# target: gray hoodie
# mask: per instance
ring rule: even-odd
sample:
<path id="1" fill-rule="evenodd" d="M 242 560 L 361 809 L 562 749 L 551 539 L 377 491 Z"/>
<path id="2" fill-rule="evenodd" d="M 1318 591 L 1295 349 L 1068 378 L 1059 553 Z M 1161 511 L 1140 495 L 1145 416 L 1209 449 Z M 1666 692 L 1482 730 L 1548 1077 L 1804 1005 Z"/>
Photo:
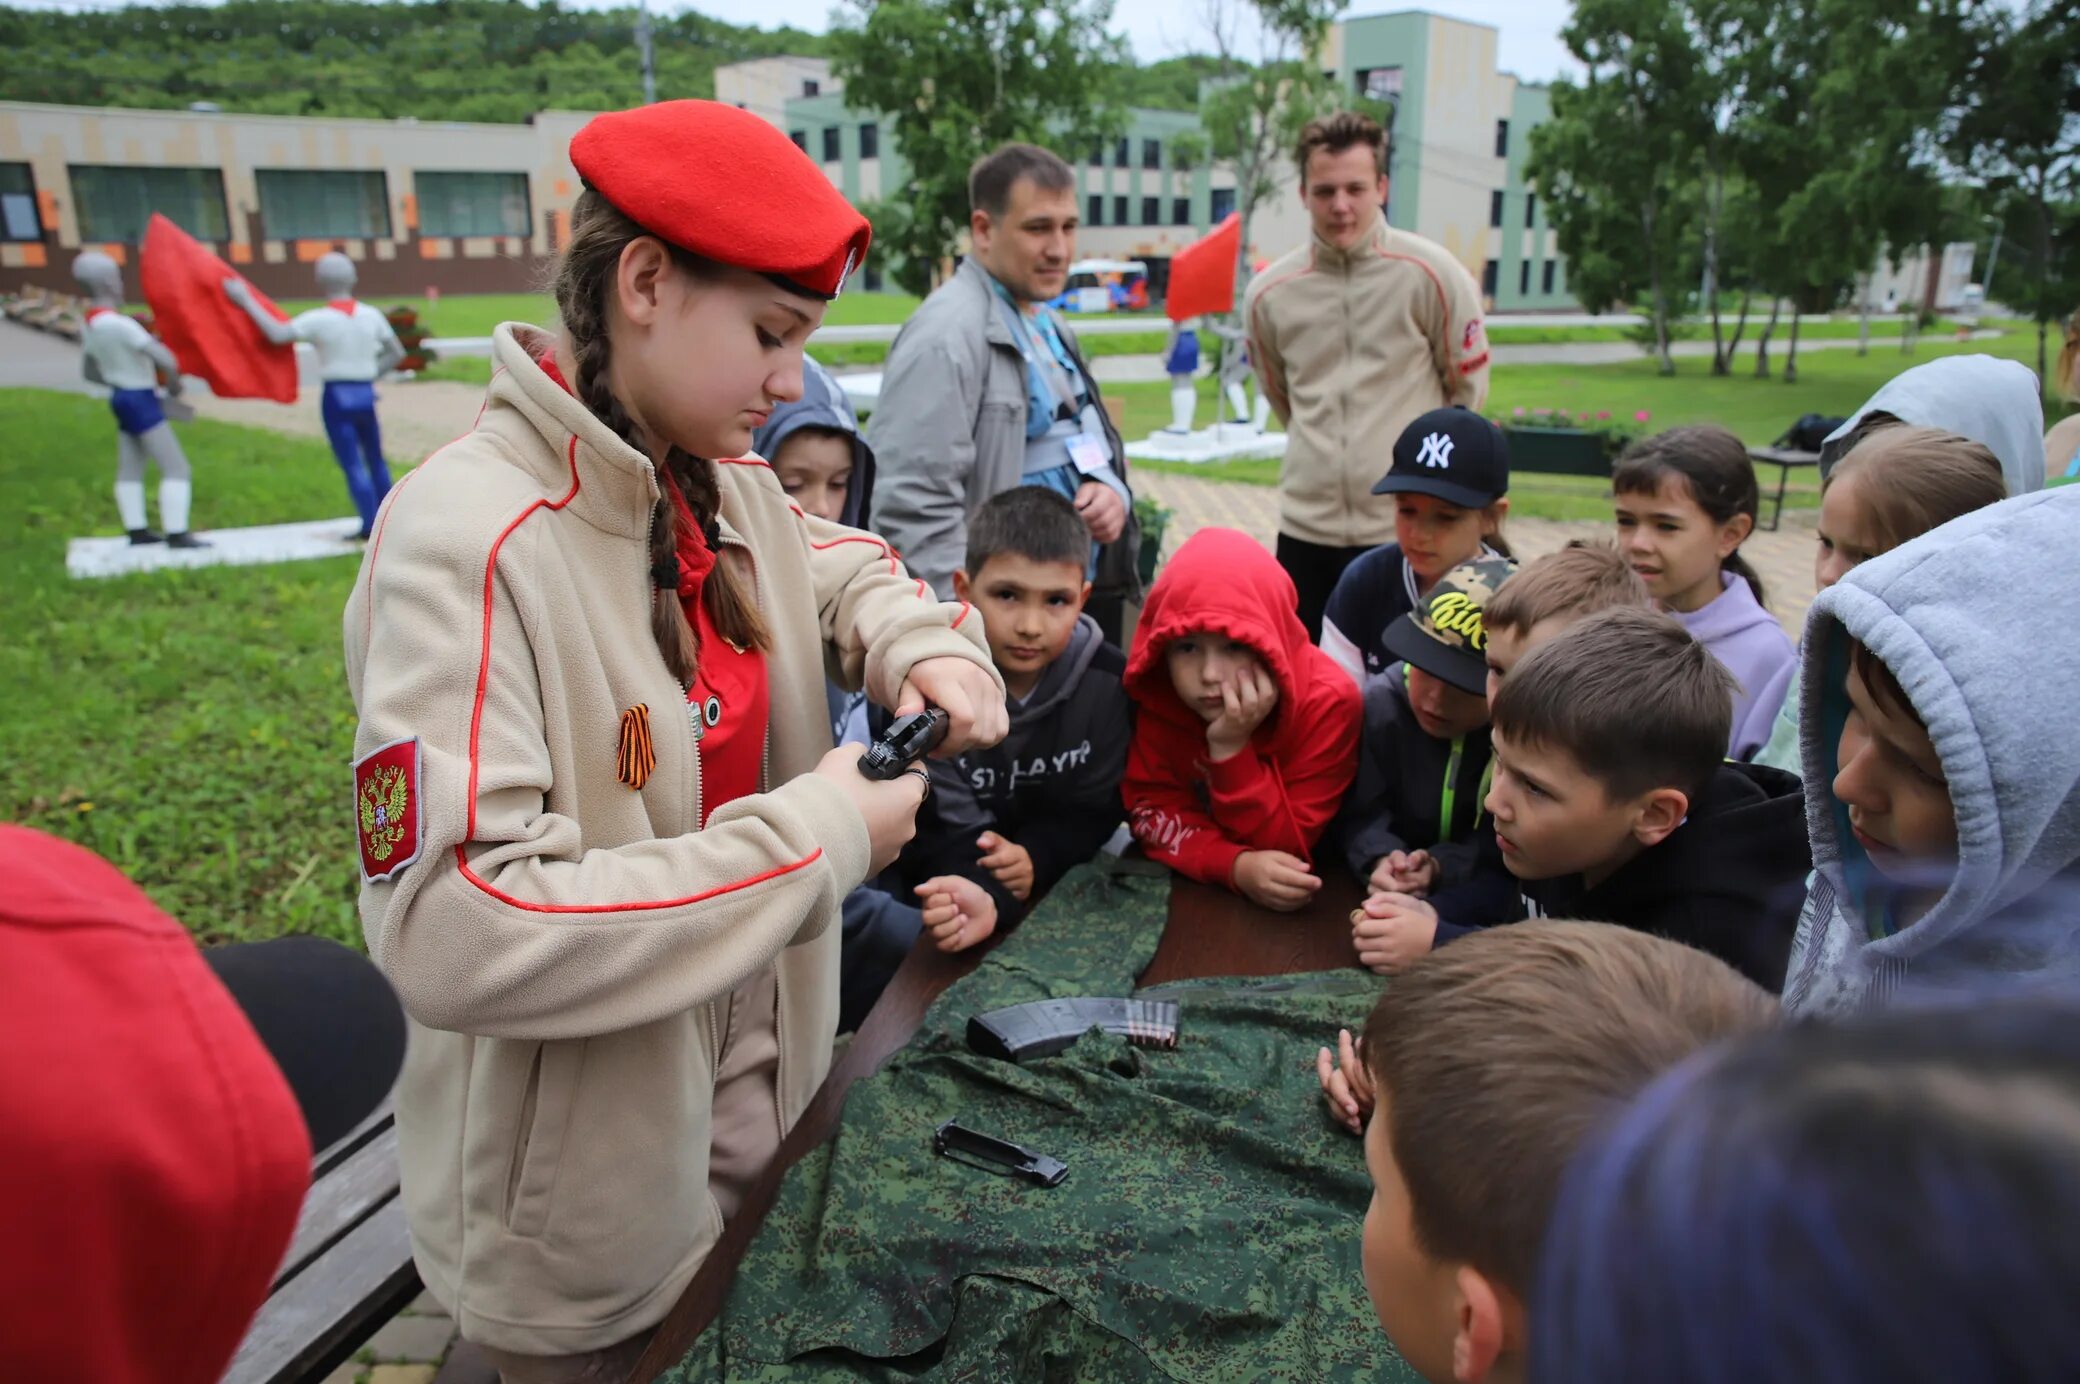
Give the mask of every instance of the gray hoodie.
<path id="1" fill-rule="evenodd" d="M 1938 428 L 1986 445 L 2000 461 L 2009 497 L 2041 490 L 2045 472 L 2041 399 L 2034 374 L 2019 363 L 1982 354 L 1945 357 L 1909 369 L 1882 386 L 1854 416 L 1829 436 L 1821 457 L 1823 477 L 1846 450 L 1842 445 L 1861 421 L 1873 412 L 1888 413 L 1911 426 Z M 1767 744 L 1753 756 L 1753 761 L 1795 773 L 1802 772 L 1799 731 L 1800 691 L 1795 665 Z"/>
<path id="2" fill-rule="evenodd" d="M 1807 813 L 1816 873 L 1793 949 L 1784 999 L 1787 1012 L 1834 1015 L 1907 999 L 1936 998 L 2080 982 L 2080 737 L 2071 733 L 2071 699 L 2080 668 L 2080 566 L 2068 560 L 2080 531 L 2080 489 L 2066 488 L 2016 498 L 1960 518 L 1858 567 L 1815 601 L 1805 647 L 1804 753 Z M 1859 640 L 1894 673 L 1930 733 L 1958 818 L 1958 858 L 1954 876 L 1927 914 L 1893 933 L 1872 938 L 1874 872 L 1847 826 L 1846 810 L 1830 791 L 1846 706 L 1846 633 Z"/>

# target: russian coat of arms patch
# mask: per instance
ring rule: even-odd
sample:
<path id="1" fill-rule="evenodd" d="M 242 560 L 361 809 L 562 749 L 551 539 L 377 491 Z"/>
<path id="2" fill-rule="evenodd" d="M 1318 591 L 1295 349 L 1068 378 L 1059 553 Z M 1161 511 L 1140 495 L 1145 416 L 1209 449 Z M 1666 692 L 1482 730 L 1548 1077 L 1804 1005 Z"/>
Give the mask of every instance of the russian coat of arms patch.
<path id="1" fill-rule="evenodd" d="M 355 814 L 363 877 L 368 883 L 390 879 L 418 859 L 421 848 L 421 785 L 419 743 L 416 736 L 379 747 L 354 764 Z"/>

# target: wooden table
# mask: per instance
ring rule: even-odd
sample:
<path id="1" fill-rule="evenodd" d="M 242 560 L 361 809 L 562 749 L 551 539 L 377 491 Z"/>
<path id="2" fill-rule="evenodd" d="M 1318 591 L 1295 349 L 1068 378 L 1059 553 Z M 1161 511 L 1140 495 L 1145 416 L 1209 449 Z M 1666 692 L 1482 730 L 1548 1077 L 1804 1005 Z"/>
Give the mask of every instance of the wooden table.
<path id="1" fill-rule="evenodd" d="M 1756 465 L 1773 465 L 1779 467 L 1779 477 L 1774 496 L 1771 519 L 1766 528 L 1775 532 L 1779 527 L 1790 471 L 1795 468 L 1819 467 L 1820 453 L 1772 446 L 1748 448 L 1748 456 Z"/>
<path id="2" fill-rule="evenodd" d="M 914 1035 L 930 1005 L 952 984 L 973 970 L 996 942 L 949 956 L 920 938 L 784 1142 L 770 1169 L 749 1188 L 742 1205 L 661 1325 L 629 1379 L 631 1384 L 647 1384 L 680 1361 L 722 1308 L 737 1269 L 772 1206 L 784 1176 L 797 1160 L 835 1134 L 850 1085 L 875 1071 Z M 1331 865 L 1319 896 L 1306 908 L 1292 915 L 1269 912 L 1228 891 L 1173 876 L 1166 923 L 1156 953 L 1139 980 L 1144 987 L 1207 976 L 1267 976 L 1355 966 L 1348 917 L 1363 893 L 1346 872 Z"/>

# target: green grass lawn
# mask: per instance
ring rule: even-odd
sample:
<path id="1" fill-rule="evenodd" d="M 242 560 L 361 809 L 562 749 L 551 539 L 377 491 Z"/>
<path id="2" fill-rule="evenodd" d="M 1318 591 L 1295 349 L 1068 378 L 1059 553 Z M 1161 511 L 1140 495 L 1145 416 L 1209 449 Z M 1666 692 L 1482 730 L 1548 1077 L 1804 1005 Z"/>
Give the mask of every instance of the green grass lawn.
<path id="1" fill-rule="evenodd" d="M 414 309 L 431 336 L 486 337 L 499 323 L 510 320 L 546 324 L 556 319 L 553 301 L 547 294 L 485 294 L 481 295 L 444 295 L 436 302 L 378 295 L 368 300 L 386 309 L 401 305 Z M 914 311 L 920 300 L 914 296 L 893 292 L 876 293 L 852 292 L 831 302 L 825 321 L 833 325 L 901 324 Z M 318 299 L 281 300 L 278 305 L 291 314 L 322 305 Z"/>
<path id="2" fill-rule="evenodd" d="M 0 724 L 0 817 L 74 839 L 107 857 L 199 936 L 211 942 L 310 931 L 359 943 L 349 766 L 354 720 L 342 673 L 340 613 L 357 567 L 347 559 L 172 573 L 83 582 L 66 577 L 62 554 L 70 536 L 120 533 L 109 491 L 115 441 L 105 403 L 82 395 L 0 389 L 0 484 L 13 499 L 16 532 L 0 549 L 0 588 L 8 592 L 7 638 L 0 641 L 0 679 L 10 705 Z M 282 522 L 340 513 L 345 502 L 336 466 L 324 443 L 199 420 L 179 430 L 197 474 L 196 527 Z"/>

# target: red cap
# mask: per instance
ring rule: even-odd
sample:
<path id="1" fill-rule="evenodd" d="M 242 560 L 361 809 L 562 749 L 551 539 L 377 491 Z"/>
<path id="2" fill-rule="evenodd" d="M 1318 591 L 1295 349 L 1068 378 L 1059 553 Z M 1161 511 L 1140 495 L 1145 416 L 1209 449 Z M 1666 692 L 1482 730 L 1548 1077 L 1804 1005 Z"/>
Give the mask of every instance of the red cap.
<path id="1" fill-rule="evenodd" d="M 254 1029 L 189 936 L 108 863 L 79 847 L 24 828 L 0 825 L 0 876 L 7 884 L 0 915 L 0 1222 L 0 1352 L 9 1379 L 89 1379 L 105 1384 L 211 1384 L 220 1378 L 283 1259 L 310 1176 L 310 1147 L 296 1098 Z"/>
<path id="2" fill-rule="evenodd" d="M 872 228 L 801 149 L 776 127 L 750 112 L 713 101 L 683 99 L 597 116 L 571 141 L 570 157 L 580 176 L 608 202 L 653 235 L 696 255 L 784 280 L 814 297 L 834 298 L 865 257 Z"/>

